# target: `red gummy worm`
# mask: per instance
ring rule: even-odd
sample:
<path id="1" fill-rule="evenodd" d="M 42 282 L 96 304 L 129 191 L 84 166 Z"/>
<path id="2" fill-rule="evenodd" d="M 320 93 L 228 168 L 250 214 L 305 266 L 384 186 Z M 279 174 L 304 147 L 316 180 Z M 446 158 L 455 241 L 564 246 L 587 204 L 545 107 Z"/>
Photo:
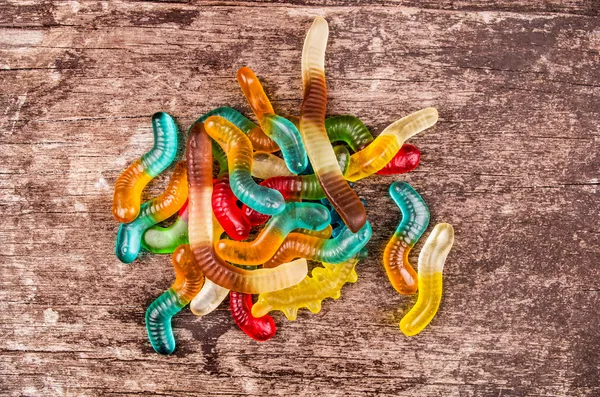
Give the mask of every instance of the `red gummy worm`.
<path id="1" fill-rule="evenodd" d="M 251 227 L 250 223 L 242 210 L 237 205 L 237 199 L 233 193 L 229 183 L 229 173 L 220 174 L 214 183 L 213 192 L 211 198 L 212 206 L 214 215 L 229 237 L 238 241 L 244 240 L 248 237 Z"/>
<path id="2" fill-rule="evenodd" d="M 394 157 L 381 170 L 377 171 L 377 175 L 390 175 L 406 173 L 415 169 L 419 163 L 421 154 L 418 148 L 414 145 L 405 143 Z"/>
<path id="3" fill-rule="evenodd" d="M 266 315 L 262 317 L 257 318 L 252 315 L 251 311 L 253 304 L 252 295 L 231 291 L 230 294 L 230 306 L 232 317 L 235 322 L 243 332 L 256 341 L 266 341 L 273 337 L 276 333 L 276 326 L 274 321 L 270 315 Z"/>

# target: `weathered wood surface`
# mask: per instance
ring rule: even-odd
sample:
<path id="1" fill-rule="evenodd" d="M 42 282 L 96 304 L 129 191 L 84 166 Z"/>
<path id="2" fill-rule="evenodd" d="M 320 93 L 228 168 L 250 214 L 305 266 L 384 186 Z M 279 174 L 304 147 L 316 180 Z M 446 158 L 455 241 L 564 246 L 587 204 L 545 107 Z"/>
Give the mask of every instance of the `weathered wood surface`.
<path id="1" fill-rule="evenodd" d="M 0 2 L 0 213 L 3 219 L 0 261 L 0 395 L 16 396 L 233 395 L 548 396 L 600 396 L 600 235 L 598 227 L 600 110 L 600 8 L 597 1 L 407 1 L 329 1 L 237 3 L 227 2 L 17 1 Z M 441 309 L 429 328 L 416 338 L 405 338 L 396 325 L 415 298 L 398 296 L 387 281 L 381 262 L 382 249 L 398 222 L 398 211 L 386 193 L 392 177 L 373 177 L 356 185 L 367 204 L 374 230 L 369 259 L 359 264 L 359 283 L 344 288 L 341 300 L 326 302 L 319 316 L 303 312 L 295 323 L 276 313 L 278 336 L 263 345 L 250 340 L 232 324 L 227 305 L 199 320 L 186 310 L 173 321 L 179 348 L 171 358 L 155 355 L 145 335 L 144 312 L 149 303 L 171 284 L 173 274 L 168 256 L 145 256 L 131 265 L 123 265 L 112 255 L 117 226 L 111 215 L 112 184 L 123 168 L 151 145 L 150 114 L 161 109 L 172 113 L 184 129 L 201 113 L 224 104 L 249 112 L 234 77 L 238 66 L 252 66 L 281 114 L 298 114 L 300 102 L 300 54 L 305 33 L 317 13 L 329 19 L 331 33 L 326 62 L 329 90 L 329 114 L 358 114 L 376 135 L 386 124 L 414 110 L 436 105 L 441 117 L 436 127 L 411 140 L 424 152 L 419 169 L 404 177 L 424 196 L 432 211 L 432 224 L 445 220 L 455 226 L 456 242 L 445 267 L 445 294 Z M 163 177 L 148 190 L 149 197 L 165 186 Z"/>

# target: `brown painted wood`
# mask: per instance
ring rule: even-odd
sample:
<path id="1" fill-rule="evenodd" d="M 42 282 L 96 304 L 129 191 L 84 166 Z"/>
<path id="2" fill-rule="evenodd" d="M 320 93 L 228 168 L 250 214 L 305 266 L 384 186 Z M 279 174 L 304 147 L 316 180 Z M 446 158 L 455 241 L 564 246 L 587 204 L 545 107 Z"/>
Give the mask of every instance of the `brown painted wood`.
<path id="1" fill-rule="evenodd" d="M 124 2 L 11 0 L 0 3 L 0 213 L 2 217 L 0 268 L 0 396 L 230 395 L 547 396 L 600 396 L 600 233 L 598 227 L 600 111 L 600 26 L 598 1 L 380 1 L 274 2 Z M 250 340 L 232 323 L 226 304 L 207 318 L 197 319 L 187 309 L 173 320 L 178 346 L 173 357 L 156 356 L 146 338 L 143 315 L 149 303 L 171 284 L 173 274 L 168 256 L 146 255 L 131 265 L 120 264 L 113 254 L 117 226 L 111 215 L 112 186 L 120 171 L 151 145 L 150 115 L 159 109 L 172 113 L 184 130 L 199 115 L 217 106 L 230 105 L 249 113 L 234 77 L 240 65 L 253 67 L 281 115 L 298 115 L 301 100 L 300 56 L 305 33 L 317 13 L 328 18 L 331 33 L 326 62 L 329 93 L 328 114 L 357 114 L 377 134 L 389 123 L 413 110 L 436 105 L 441 116 L 438 125 L 411 140 L 424 152 L 420 168 L 402 178 L 372 177 L 355 185 L 360 195 L 368 200 L 368 211 L 374 230 L 369 259 L 359 264 L 359 283 L 344 288 L 341 300 L 326 302 L 319 316 L 304 311 L 292 324 L 277 312 L 278 335 L 263 345 Z M 445 295 L 438 315 L 422 335 L 405 338 L 396 325 L 415 298 L 398 296 L 388 282 L 381 264 L 382 251 L 400 218 L 386 191 L 394 179 L 406 179 L 422 194 L 432 211 L 432 224 L 446 220 L 455 226 L 457 240 L 445 267 Z M 167 183 L 163 176 L 148 190 L 147 197 L 157 194 Z"/>

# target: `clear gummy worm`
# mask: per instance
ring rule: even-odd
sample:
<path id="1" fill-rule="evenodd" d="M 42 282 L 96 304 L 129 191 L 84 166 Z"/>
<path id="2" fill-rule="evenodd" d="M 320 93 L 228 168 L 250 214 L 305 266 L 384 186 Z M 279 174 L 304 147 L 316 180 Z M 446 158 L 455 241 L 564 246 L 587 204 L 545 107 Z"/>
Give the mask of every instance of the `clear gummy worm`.
<path id="1" fill-rule="evenodd" d="M 155 351 L 161 354 L 171 354 L 174 350 L 176 345 L 171 323 L 172 317 L 177 314 L 180 310 L 186 306 L 202 287 L 204 278 L 201 272 L 195 263 L 191 252 L 189 246 L 184 244 L 180 246 L 173 252 L 172 260 L 176 275 L 175 281 L 171 287 L 150 304 L 146 312 L 146 327 L 149 339 Z"/>
<path id="2" fill-rule="evenodd" d="M 391 284 L 400 294 L 414 294 L 417 290 L 417 274 L 409 262 L 409 253 L 429 225 L 430 215 L 428 207 L 422 197 L 406 182 L 393 182 L 389 189 L 389 194 L 400 209 L 402 214 L 402 219 L 394 234 L 387 244 L 383 256 L 384 267 Z"/>
<path id="3" fill-rule="evenodd" d="M 190 304 L 190 311 L 197 316 L 203 316 L 208 314 L 215 310 L 223 301 L 228 295 L 230 291 L 229 290 L 218 285 L 207 279 L 199 292 L 192 300 Z"/>
<path id="4" fill-rule="evenodd" d="M 284 264 L 274 269 L 267 269 L 247 270 L 236 267 L 226 262 L 215 254 L 213 246 L 213 219 L 211 213 L 212 179 L 212 166 L 211 141 L 205 130 L 203 123 L 196 123 L 190 128 L 187 148 L 189 195 L 189 236 L 190 246 L 196 262 L 207 278 L 222 287 L 233 291 L 254 294 L 282 289 L 296 284 L 302 280 L 307 273 L 307 263 L 304 259 Z"/>
<path id="5" fill-rule="evenodd" d="M 303 171 L 308 166 L 308 158 L 297 127 L 290 121 L 276 114 L 260 82 L 252 70 L 247 67 L 241 67 L 237 73 L 237 80 L 242 90 L 259 122 L 264 133 L 276 142 L 281 150 L 283 157 L 288 168 L 292 173 L 297 174 Z"/>
<path id="6" fill-rule="evenodd" d="M 437 312 L 442 296 L 442 274 L 445 261 L 450 251 L 454 241 L 454 231 L 452 225 L 445 223 L 441 223 L 436 225 L 426 241 L 420 253 L 418 261 L 418 295 L 416 304 L 411 309 L 402 319 L 399 325 L 402 332 L 408 336 L 413 336 L 421 332 L 431 321 Z"/>
<path id="7" fill-rule="evenodd" d="M 287 204 L 284 211 L 277 215 L 272 217 L 256 238 L 254 241 L 244 242 L 229 240 L 221 240 L 217 243 L 215 248 L 217 255 L 223 259 L 237 264 L 248 265 L 259 265 L 264 263 L 271 258 L 283 242 L 285 238 L 292 230 L 300 228 L 312 230 L 320 230 L 326 228 L 330 221 L 330 215 L 326 208 L 320 204 L 314 203 L 299 203 L 293 202 Z"/>
<path id="8" fill-rule="evenodd" d="M 128 167 L 119 177 L 116 181 L 112 209 L 115 219 L 121 223 L 130 223 L 139 215 L 142 191 L 147 184 L 170 165 L 175 158 L 178 144 L 178 129 L 172 117 L 166 113 L 160 112 L 152 115 L 152 123 L 154 138 L 154 144 L 151 150 L 146 153 Z"/>
<path id="9" fill-rule="evenodd" d="M 277 176 L 290 176 L 294 175 L 287 167 L 284 160 L 274 154 L 257 151 L 253 153 L 253 165 L 251 170 L 252 176 L 261 179 L 266 179 Z"/>
<path id="10" fill-rule="evenodd" d="M 230 187 L 237 198 L 246 205 L 262 213 L 270 215 L 274 215 L 284 210 L 285 206 L 285 202 L 282 196 L 278 191 L 258 185 L 252 178 L 251 173 L 253 159 L 252 152 L 252 145 L 248 138 L 235 126 L 222 117 L 216 116 L 211 116 L 204 123 L 206 131 L 221 147 L 225 152 L 227 156 L 229 168 L 229 175 Z"/>
<path id="11" fill-rule="evenodd" d="M 327 94 L 324 70 L 324 60 L 328 34 L 328 24 L 322 17 L 316 17 L 305 39 L 302 55 L 302 76 L 304 91 L 300 120 L 300 132 L 307 152 L 316 175 L 327 197 L 340 215 L 346 224 L 353 232 L 357 232 L 366 223 L 366 211 L 355 192 L 350 188 L 337 164 L 336 158 L 325 128 L 325 116 L 327 100 Z"/>
<path id="12" fill-rule="evenodd" d="M 133 222 L 121 225 L 118 232 L 115 252 L 119 260 L 124 263 L 131 263 L 137 258 L 142 246 L 142 236 L 146 230 L 176 213 L 187 199 L 188 193 L 187 170 L 185 161 L 180 161 L 176 166 L 166 189 L 161 195 L 143 204 L 139 215 Z"/>

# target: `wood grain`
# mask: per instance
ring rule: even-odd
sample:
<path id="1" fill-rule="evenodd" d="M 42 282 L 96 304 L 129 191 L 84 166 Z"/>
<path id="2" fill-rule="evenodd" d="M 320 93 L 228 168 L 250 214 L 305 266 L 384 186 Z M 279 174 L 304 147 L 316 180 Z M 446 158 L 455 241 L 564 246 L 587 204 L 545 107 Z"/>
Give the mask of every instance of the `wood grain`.
<path id="1" fill-rule="evenodd" d="M 0 396 L 236 395 L 375 396 L 600 396 L 600 238 L 599 223 L 600 33 L 599 6 L 596 0 L 443 1 L 207 2 L 40 1 L 11 0 L 0 3 L 0 211 L 2 217 L 0 267 Z M 357 114 L 377 135 L 387 124 L 413 111 L 433 105 L 439 109 L 440 123 L 411 140 L 423 152 L 420 168 L 402 178 L 375 176 L 355 186 L 368 203 L 368 214 L 374 230 L 369 259 L 358 265 L 359 282 L 344 288 L 341 300 L 326 302 L 319 316 L 303 311 L 295 323 L 276 313 L 278 336 L 263 345 L 252 341 L 235 327 L 226 306 L 199 320 L 186 310 L 173 321 L 178 347 L 173 357 L 156 356 L 145 336 L 144 313 L 150 302 L 169 286 L 174 276 L 168 256 L 146 255 L 129 266 L 119 263 L 113 253 L 117 227 L 111 215 L 112 185 L 123 168 L 151 146 L 150 114 L 162 110 L 174 115 L 184 131 L 199 114 L 226 104 L 250 114 L 236 82 L 235 71 L 244 64 L 253 68 L 280 114 L 298 116 L 301 99 L 300 57 L 304 35 L 315 15 L 322 15 L 331 23 L 326 65 L 329 93 L 328 114 Z M 432 224 L 443 221 L 454 224 L 457 242 L 446 263 L 444 298 L 439 313 L 427 330 L 415 338 L 404 338 L 396 324 L 416 299 L 398 296 L 388 282 L 381 261 L 383 249 L 400 218 L 386 188 L 397 178 L 410 182 L 424 197 L 432 212 Z M 146 198 L 158 194 L 167 183 L 165 175 L 150 186 Z"/>

